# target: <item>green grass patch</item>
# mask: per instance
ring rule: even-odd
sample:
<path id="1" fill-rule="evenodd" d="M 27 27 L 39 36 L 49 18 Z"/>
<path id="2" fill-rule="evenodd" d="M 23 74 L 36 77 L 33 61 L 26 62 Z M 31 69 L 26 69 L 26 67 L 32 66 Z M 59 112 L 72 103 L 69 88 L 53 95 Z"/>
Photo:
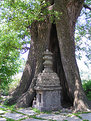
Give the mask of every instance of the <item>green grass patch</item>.
<path id="1" fill-rule="evenodd" d="M 51 111 L 45 111 L 43 112 L 40 113 L 50 114 L 53 112 Z"/>
<path id="2" fill-rule="evenodd" d="M 39 114 L 41 113 L 40 110 L 39 110 L 35 108 L 31 108 L 33 111 Z"/>
<path id="3" fill-rule="evenodd" d="M 82 120 L 85 121 L 90 121 L 88 120 Z"/>
<path id="4" fill-rule="evenodd" d="M 72 113 L 72 114 L 81 119 L 83 118 L 76 113 Z"/>
<path id="5" fill-rule="evenodd" d="M 10 106 L 6 105 L 1 105 L 4 107 L 5 107 L 6 110 L 11 110 L 12 111 L 16 110 L 15 105 Z"/>
<path id="6" fill-rule="evenodd" d="M 8 118 L 7 117 L 6 121 L 16 121 L 16 120 Z"/>
<path id="7" fill-rule="evenodd" d="M 37 115 L 32 115 L 27 117 L 32 118 L 42 120 L 46 120 L 46 119 L 38 117 L 35 116 Z"/>
<path id="8" fill-rule="evenodd" d="M 61 112 L 56 112 L 53 114 L 59 115 L 60 113 Z"/>
<path id="9" fill-rule="evenodd" d="M 0 110 L 6 111 L 8 110 L 4 108 L 0 108 Z"/>
<path id="10" fill-rule="evenodd" d="M 86 114 L 91 113 L 91 111 L 87 112 L 89 111 L 85 112 L 78 112 L 75 114 Z M 74 114 L 76 113 L 71 113 Z"/>
<path id="11" fill-rule="evenodd" d="M 50 119 L 47 121 L 58 121 L 56 120 Z"/>

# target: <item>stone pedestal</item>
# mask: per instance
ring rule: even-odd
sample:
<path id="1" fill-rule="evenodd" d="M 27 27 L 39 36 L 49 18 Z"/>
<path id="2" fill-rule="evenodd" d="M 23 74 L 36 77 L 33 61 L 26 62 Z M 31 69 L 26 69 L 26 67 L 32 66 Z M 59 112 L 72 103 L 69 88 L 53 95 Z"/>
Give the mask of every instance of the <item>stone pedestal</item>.
<path id="1" fill-rule="evenodd" d="M 35 107 L 41 111 L 47 111 L 60 110 L 61 108 L 61 89 L 60 82 L 59 78 L 55 72 L 53 72 L 52 67 L 52 53 L 47 50 L 46 51 L 45 53 L 44 51 L 44 58 L 42 59 L 46 60 L 44 62 L 44 68 L 43 72 L 39 74 L 37 80 L 35 88 L 37 94 L 36 99 L 36 104 L 33 106 Z"/>

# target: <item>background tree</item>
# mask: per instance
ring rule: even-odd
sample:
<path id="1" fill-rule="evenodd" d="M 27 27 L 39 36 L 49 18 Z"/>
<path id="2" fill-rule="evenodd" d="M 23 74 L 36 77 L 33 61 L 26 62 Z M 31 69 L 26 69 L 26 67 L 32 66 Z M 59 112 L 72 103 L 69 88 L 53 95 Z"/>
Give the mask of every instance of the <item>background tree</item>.
<path id="1" fill-rule="evenodd" d="M 75 111 L 87 110 L 88 106 L 86 97 L 82 88 L 81 82 L 75 56 L 75 46 L 74 37 L 75 27 L 78 16 L 79 16 L 84 3 L 84 0 L 66 0 L 68 1 L 62 0 L 50 0 L 48 3 L 48 0 L 44 1 L 43 0 L 27 1 L 16 0 L 12 2 L 10 2 L 4 1 L 4 5 L 2 1 L 4 8 L 7 7 L 7 13 L 5 13 L 6 17 L 6 20 L 8 20 L 8 25 L 15 30 L 20 32 L 24 32 L 24 37 L 26 32 L 30 33 L 31 37 L 31 45 L 29 51 L 28 59 L 19 85 L 14 92 L 13 91 L 12 97 L 9 101 L 9 103 L 12 103 L 17 102 L 16 106 L 19 107 L 26 107 L 31 105 L 34 97 L 36 94 L 34 88 L 34 87 L 36 83 L 37 76 L 43 69 L 43 53 L 47 47 L 49 50 L 53 52 L 53 70 L 58 74 L 62 88 L 62 104 L 65 102 L 69 102 L 69 103 L 74 106 Z"/>
<path id="2" fill-rule="evenodd" d="M 84 63 L 87 65 L 89 65 L 87 63 L 91 64 L 90 59 L 91 61 L 91 46 L 90 42 L 91 38 L 91 26 L 88 25 L 91 25 L 91 8 L 89 6 L 91 3 L 90 4 L 91 1 L 87 0 L 86 0 L 84 4 L 84 6 L 81 12 L 80 16 L 77 21 L 76 25 L 75 38 L 76 42 L 76 46 L 77 58 L 81 59 L 82 58 L 82 54 L 86 55 L 87 59 L 87 62 Z"/>
<path id="3" fill-rule="evenodd" d="M 8 85 L 13 81 L 12 76 L 16 74 L 17 73 L 18 73 L 20 65 L 19 58 L 19 50 L 18 50 L 15 48 L 19 46 L 19 44 L 16 38 L 18 37 L 16 35 L 14 36 L 15 33 L 9 30 L 5 24 L 3 25 L 0 24 L 1 28 L 0 29 L 0 78 L 1 82 L 0 85 L 0 89 L 3 94 L 8 94 L 9 87 Z M 14 45 L 14 49 L 13 47 Z"/>

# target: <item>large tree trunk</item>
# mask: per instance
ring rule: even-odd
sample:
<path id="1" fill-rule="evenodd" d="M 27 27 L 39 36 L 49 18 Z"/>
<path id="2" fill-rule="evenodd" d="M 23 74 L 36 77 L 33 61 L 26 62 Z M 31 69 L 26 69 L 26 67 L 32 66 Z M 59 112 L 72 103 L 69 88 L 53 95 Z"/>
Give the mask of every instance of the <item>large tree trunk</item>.
<path id="1" fill-rule="evenodd" d="M 63 106 L 64 102 L 69 103 L 75 107 L 73 108 L 77 111 L 81 111 L 85 110 L 85 112 L 88 108 L 87 100 L 83 90 L 80 77 L 79 72 L 76 61 L 75 54 L 75 49 L 74 34 L 76 21 L 81 11 L 84 0 L 51 0 L 51 4 L 54 4 L 54 9 L 60 13 L 60 19 L 55 18 L 55 24 L 50 23 L 49 19 L 48 18 L 44 21 L 42 22 L 38 22 L 36 21 L 32 24 L 31 29 L 31 44 L 27 62 L 21 79 L 20 84 L 13 93 L 12 96 L 12 102 L 16 101 L 17 102 L 16 107 L 27 107 L 31 105 L 34 97 L 36 93 L 34 89 L 35 83 L 36 85 L 37 76 L 43 69 L 43 53 L 48 47 L 53 54 L 53 70 L 58 74 L 62 88 L 62 99 L 61 101 Z"/>
<path id="2" fill-rule="evenodd" d="M 86 97 L 82 88 L 81 81 L 78 68 L 77 66 L 75 54 L 75 46 L 74 37 L 75 27 L 76 21 L 79 15 L 82 8 L 82 7 L 84 0 L 70 0 L 65 2 L 64 0 L 55 0 L 55 10 L 56 10 L 61 13 L 62 13 L 61 16 L 60 20 L 56 20 L 57 35 L 58 37 L 59 45 L 60 49 L 61 57 L 63 68 L 65 75 L 68 86 L 67 91 L 68 91 L 70 100 L 72 99 L 73 100 L 74 98 L 73 106 L 74 104 L 75 111 L 80 111 L 87 110 L 88 108 L 87 101 Z M 64 7 L 63 5 L 64 3 Z"/>
<path id="3" fill-rule="evenodd" d="M 30 83 L 29 86 L 29 87 L 26 92 L 24 92 L 18 99 L 17 97 L 17 102 L 16 107 L 27 107 L 32 104 L 33 99 L 35 95 L 35 92 L 34 87 L 36 83 L 37 76 L 41 71 L 42 73 L 43 67 L 43 55 L 44 51 L 48 48 L 49 39 L 48 34 L 51 32 L 49 32 L 51 24 L 47 18 L 45 21 L 41 22 L 36 22 L 36 21 L 32 24 L 31 29 L 31 41 L 35 42 L 34 43 L 34 55 L 32 56 L 35 56 L 31 58 L 33 59 L 35 57 L 36 62 L 35 66 L 32 65 L 34 69 L 34 75 L 33 73 L 32 83 L 30 79 L 28 82 Z M 31 78 L 31 75 L 29 75 L 29 78 Z M 32 61 L 31 63 L 33 64 L 34 62 Z M 33 72 L 29 73 L 32 74 L 32 73 Z M 29 59 L 28 61 L 30 61 Z M 31 56 L 31 53 L 30 54 Z M 23 83 L 23 80 L 22 81 Z"/>

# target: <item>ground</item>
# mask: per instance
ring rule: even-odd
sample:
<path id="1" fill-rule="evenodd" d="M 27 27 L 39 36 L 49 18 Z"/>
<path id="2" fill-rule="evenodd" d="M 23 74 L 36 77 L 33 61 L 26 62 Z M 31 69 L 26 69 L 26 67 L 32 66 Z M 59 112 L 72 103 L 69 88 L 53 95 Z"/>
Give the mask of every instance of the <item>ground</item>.
<path id="1" fill-rule="evenodd" d="M 28 108 L 22 109 L 24 108 L 20 109 L 15 109 L 14 106 L 7 106 L 0 104 L 0 121 L 91 121 L 91 111 L 87 112 L 77 113 L 72 113 L 72 109 L 63 109 L 59 111 L 49 112 L 41 112 L 36 109 L 30 107 Z"/>

